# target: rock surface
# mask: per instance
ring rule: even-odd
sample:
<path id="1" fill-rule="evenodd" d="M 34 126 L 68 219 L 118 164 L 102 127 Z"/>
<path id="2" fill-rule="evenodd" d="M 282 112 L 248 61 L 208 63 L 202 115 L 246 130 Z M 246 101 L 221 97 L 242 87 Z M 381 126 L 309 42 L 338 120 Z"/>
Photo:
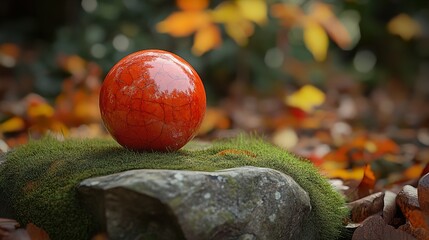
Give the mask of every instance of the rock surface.
<path id="1" fill-rule="evenodd" d="M 178 239 L 199 240 L 210 239 L 214 240 L 241 239 L 299 239 L 304 230 L 303 222 L 308 216 L 311 210 L 309 195 L 290 177 L 278 171 L 266 168 L 242 167 L 213 172 L 182 171 L 174 170 L 134 170 L 106 176 L 88 179 L 79 184 L 79 192 L 84 202 L 93 212 L 102 229 L 108 233 L 110 239 Z"/>
<path id="2" fill-rule="evenodd" d="M 425 219 L 425 216 L 420 207 L 418 199 L 418 193 L 415 187 L 409 185 L 405 185 L 402 190 L 398 194 L 396 200 L 397 204 L 404 215 L 408 220 L 411 224 L 412 227 L 416 228 L 420 228 L 429 229 L 428 224 Z"/>
<path id="3" fill-rule="evenodd" d="M 426 215 L 429 215 L 429 173 L 428 173 L 422 177 L 421 178 L 418 183 L 418 198 L 421 209 L 423 210 Z"/>

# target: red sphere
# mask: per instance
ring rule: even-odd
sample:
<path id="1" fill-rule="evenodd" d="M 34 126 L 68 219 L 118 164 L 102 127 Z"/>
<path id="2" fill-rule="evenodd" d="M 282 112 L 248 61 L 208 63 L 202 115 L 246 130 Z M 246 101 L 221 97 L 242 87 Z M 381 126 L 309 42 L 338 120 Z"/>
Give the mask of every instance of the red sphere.
<path id="1" fill-rule="evenodd" d="M 108 131 L 118 143 L 129 149 L 140 151 L 173 151 L 179 149 L 194 137 L 204 117 L 206 106 L 206 97 L 204 87 L 200 78 L 190 64 L 175 54 L 160 50 L 142 50 L 129 55 L 120 60 L 109 72 L 105 78 L 100 91 L 100 110 L 103 121 Z"/>

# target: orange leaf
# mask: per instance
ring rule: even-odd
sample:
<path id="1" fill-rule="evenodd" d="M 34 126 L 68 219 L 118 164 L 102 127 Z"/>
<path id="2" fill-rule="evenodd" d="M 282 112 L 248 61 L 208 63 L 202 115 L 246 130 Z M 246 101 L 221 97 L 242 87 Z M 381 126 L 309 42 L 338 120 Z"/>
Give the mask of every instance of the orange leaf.
<path id="1" fill-rule="evenodd" d="M 423 171 L 424 167 L 420 164 L 414 164 L 405 170 L 402 175 L 403 175 L 404 180 L 418 179 L 421 175 Z"/>
<path id="2" fill-rule="evenodd" d="M 199 11 L 203 10 L 207 8 L 209 4 L 209 0 L 176 0 L 176 4 L 181 10 L 188 11 Z"/>
<path id="3" fill-rule="evenodd" d="M 42 229 L 31 223 L 29 223 L 28 225 L 27 223 L 26 229 L 31 239 L 32 240 L 50 240 L 49 235 Z"/>
<path id="4" fill-rule="evenodd" d="M 198 135 L 203 135 L 208 133 L 213 130 L 218 129 L 226 129 L 230 127 L 230 121 L 226 113 L 223 109 L 217 108 L 212 108 L 208 107 L 206 111 L 203 121 L 199 129 Z"/>
<path id="5" fill-rule="evenodd" d="M 188 36 L 205 26 L 207 26 L 210 22 L 210 17 L 207 12 L 199 11 L 185 11 L 181 12 L 175 12 L 170 15 L 165 19 L 157 24 L 156 27 L 157 31 L 161 33 L 167 33 L 175 37 L 181 37 Z"/>
<path id="6" fill-rule="evenodd" d="M 359 185 L 358 186 L 358 194 L 359 198 L 365 197 L 365 196 L 369 195 L 374 188 L 375 187 L 376 179 L 376 178 L 369 164 L 367 164 L 364 169 L 364 174 L 362 179 Z"/>
<path id="7" fill-rule="evenodd" d="M 324 27 L 326 31 L 333 41 L 337 43 L 341 48 L 345 49 L 350 45 L 352 41 L 350 35 L 345 27 L 338 19 L 332 11 L 331 7 L 327 4 L 319 2 L 317 2 L 313 4 L 312 3 L 310 15 L 314 18 Z"/>
<path id="8" fill-rule="evenodd" d="M 278 4 L 273 4 L 271 7 L 271 13 L 273 16 L 282 20 L 282 24 L 286 26 L 287 27 L 291 27 L 295 25 L 299 22 L 300 22 L 304 15 L 304 14 L 301 9 L 297 5 L 293 4 L 289 4 L 277 3 Z"/>
<path id="9" fill-rule="evenodd" d="M 85 72 L 86 66 L 86 61 L 82 58 L 77 55 L 68 56 L 65 62 L 65 70 L 66 70 L 72 74 L 75 75 L 83 74 Z"/>
<path id="10" fill-rule="evenodd" d="M 384 139 L 374 140 L 374 142 L 377 147 L 377 151 L 376 149 L 377 154 L 395 153 L 399 153 L 400 149 L 398 145 L 393 141 L 387 138 L 382 138 Z"/>
<path id="11" fill-rule="evenodd" d="M 202 28 L 196 32 L 194 42 L 192 49 L 193 53 L 198 56 L 199 56 L 212 49 L 218 47 L 221 43 L 222 40 L 221 35 L 219 28 L 215 25 L 211 24 L 206 27 Z"/>
<path id="12" fill-rule="evenodd" d="M 218 155 L 224 156 L 233 155 L 243 155 L 251 157 L 257 157 L 255 156 L 257 155 L 252 152 L 247 150 L 233 149 L 228 149 L 218 152 Z"/>

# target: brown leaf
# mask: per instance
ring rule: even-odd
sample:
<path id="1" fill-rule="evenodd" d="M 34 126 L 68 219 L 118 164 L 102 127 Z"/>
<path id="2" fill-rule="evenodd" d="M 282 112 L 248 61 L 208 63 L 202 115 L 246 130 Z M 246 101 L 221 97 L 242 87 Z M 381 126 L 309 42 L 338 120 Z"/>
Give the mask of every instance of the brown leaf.
<path id="1" fill-rule="evenodd" d="M 400 208 L 402 212 L 414 228 L 423 228 L 429 230 L 428 224 L 425 219 L 425 216 L 423 212 L 420 207 L 417 195 L 417 189 L 409 185 L 405 185 L 402 190 L 398 194 L 396 200 L 397 204 Z"/>
<path id="2" fill-rule="evenodd" d="M 108 240 L 108 237 L 106 233 L 99 233 L 97 234 L 90 239 L 92 240 Z"/>
<path id="3" fill-rule="evenodd" d="M 383 211 L 384 203 L 383 204 L 385 192 L 379 192 L 368 196 L 349 203 L 347 204 L 351 212 L 351 221 L 355 223 L 361 222 L 367 218 L 372 215 L 380 212 Z"/>
<path id="4" fill-rule="evenodd" d="M 352 240 L 382 240 L 386 239 L 393 240 L 410 240 L 415 239 L 414 237 L 405 232 L 386 224 L 382 217 L 378 215 L 374 215 L 365 220 L 361 226 L 356 229 L 353 235 Z"/>
<path id="5" fill-rule="evenodd" d="M 361 198 L 367 196 L 371 193 L 374 188 L 376 181 L 376 179 L 373 171 L 372 170 L 370 165 L 368 163 L 365 167 L 363 177 L 358 187 L 358 197 Z"/>
<path id="6" fill-rule="evenodd" d="M 256 157 L 256 154 L 252 152 L 247 150 L 233 149 L 228 149 L 218 152 L 218 155 L 223 155 L 221 156 L 230 155 L 245 155 L 251 157 Z"/>
<path id="7" fill-rule="evenodd" d="M 28 225 L 27 223 L 26 229 L 28 233 L 29 237 L 30 235 L 31 240 L 50 240 L 49 235 L 42 229 L 31 223 L 29 223 Z"/>

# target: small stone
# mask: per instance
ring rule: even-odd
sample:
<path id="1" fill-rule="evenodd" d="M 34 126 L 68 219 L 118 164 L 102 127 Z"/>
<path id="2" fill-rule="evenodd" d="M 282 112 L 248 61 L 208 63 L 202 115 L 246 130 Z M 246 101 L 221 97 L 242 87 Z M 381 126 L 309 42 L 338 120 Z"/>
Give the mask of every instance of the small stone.
<path id="1" fill-rule="evenodd" d="M 351 219 L 353 223 L 357 223 L 361 222 L 370 216 L 377 213 L 381 212 L 383 209 L 384 204 L 383 202 L 384 196 L 384 192 L 378 192 L 352 202 L 348 203 L 347 206 L 349 207 L 351 214 Z"/>
<path id="2" fill-rule="evenodd" d="M 399 229 L 406 232 L 414 237 L 418 240 L 429 240 L 429 231 L 425 229 L 421 228 L 415 228 L 411 226 L 410 222 L 408 222 L 403 225 L 399 226 L 398 229 Z"/>
<path id="3" fill-rule="evenodd" d="M 355 231 L 353 235 L 352 240 L 382 240 L 386 239 L 393 240 L 414 240 L 415 238 L 405 232 L 395 228 L 389 225 L 383 220 L 381 216 L 377 215 L 373 215 L 365 220 Z"/>
<path id="4" fill-rule="evenodd" d="M 412 228 L 424 228 L 429 230 L 428 225 L 425 219 L 425 216 L 420 207 L 417 194 L 417 189 L 409 185 L 405 185 L 401 191 L 397 194 L 396 202 L 399 207 L 404 215 L 411 224 Z"/>
<path id="5" fill-rule="evenodd" d="M 397 196 L 398 195 L 390 191 L 385 191 L 384 198 L 383 214 L 383 218 L 387 224 L 392 224 L 397 211 L 396 198 Z"/>
<path id="6" fill-rule="evenodd" d="M 428 215 L 429 215 L 429 173 L 428 173 L 422 177 L 421 178 L 418 183 L 418 188 L 417 186 L 418 194 L 418 198 L 420 206 L 420 207 L 425 214 Z"/>
<path id="7" fill-rule="evenodd" d="M 106 231 L 110 239 L 164 239 L 168 240 L 181 239 L 193 240 L 208 239 L 218 240 L 227 239 L 251 240 L 258 239 L 264 240 L 279 239 L 301 239 L 304 232 L 305 221 L 311 210 L 310 200 L 308 195 L 291 177 L 273 169 L 250 167 L 242 167 L 212 172 L 168 170 L 134 170 L 116 174 L 84 180 L 78 188 L 84 203 L 93 211 L 94 215 L 102 229 Z M 95 186 L 92 182 L 99 182 Z"/>

